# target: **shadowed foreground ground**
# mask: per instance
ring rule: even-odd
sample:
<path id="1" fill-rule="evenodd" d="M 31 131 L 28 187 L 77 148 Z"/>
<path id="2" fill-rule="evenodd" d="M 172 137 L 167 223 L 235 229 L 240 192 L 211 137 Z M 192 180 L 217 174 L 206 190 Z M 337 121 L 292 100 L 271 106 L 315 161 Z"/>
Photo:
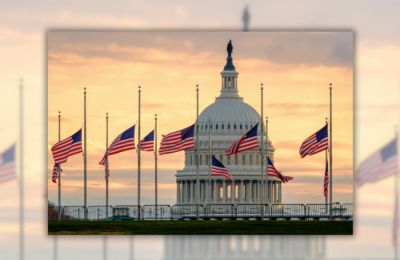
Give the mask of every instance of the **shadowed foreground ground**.
<path id="1" fill-rule="evenodd" d="M 353 221 L 242 221 L 233 221 L 136 221 L 113 222 L 107 221 L 49 221 L 48 226 L 48 230 L 49 234 L 66 235 L 103 235 L 107 234 L 114 235 L 146 235 L 155 234 L 159 235 L 163 234 L 170 235 L 187 235 L 236 234 L 273 235 L 288 235 L 292 234 L 297 235 L 353 235 Z"/>

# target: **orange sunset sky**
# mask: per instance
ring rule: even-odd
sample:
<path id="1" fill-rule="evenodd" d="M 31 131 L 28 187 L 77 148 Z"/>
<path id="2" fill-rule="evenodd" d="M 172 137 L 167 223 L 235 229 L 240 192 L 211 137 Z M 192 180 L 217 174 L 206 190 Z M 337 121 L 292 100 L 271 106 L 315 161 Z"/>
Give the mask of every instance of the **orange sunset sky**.
<path id="1" fill-rule="evenodd" d="M 275 148 L 275 166 L 285 174 L 295 178 L 283 187 L 283 202 L 323 202 L 324 152 L 301 160 L 298 150 L 303 140 L 322 127 L 329 112 L 329 100 L 328 83 L 333 82 L 333 146 L 334 201 L 352 202 L 353 196 L 353 33 L 349 31 L 323 32 L 215 32 L 163 31 L 48 31 L 48 62 L 48 195 L 50 201 L 57 202 L 57 186 L 50 181 L 53 162 L 50 149 L 57 141 L 57 111 L 62 112 L 61 138 L 65 138 L 83 126 L 83 87 L 87 88 L 88 205 L 104 204 L 104 170 L 98 163 L 105 150 L 105 112 L 109 113 L 109 138 L 110 142 L 119 134 L 137 121 L 137 86 L 142 86 L 142 137 L 153 128 L 155 112 L 159 119 L 159 136 L 185 127 L 195 122 L 195 84 L 200 85 L 200 112 L 212 103 L 219 94 L 221 81 L 220 73 L 226 61 L 226 44 L 230 38 L 234 44 L 233 61 L 239 74 L 238 79 L 239 96 L 260 112 L 260 83 L 264 82 L 264 115 L 269 116 L 269 136 Z M 110 157 L 110 204 L 136 204 L 137 157 L 135 150 Z M 81 155 L 76 155 L 63 165 L 62 183 L 64 205 L 83 205 L 83 161 Z M 159 203 L 171 204 L 175 202 L 175 171 L 183 167 L 183 152 L 159 157 Z M 143 203 L 153 204 L 153 154 L 143 152 L 142 165 L 143 169 L 142 178 Z"/>

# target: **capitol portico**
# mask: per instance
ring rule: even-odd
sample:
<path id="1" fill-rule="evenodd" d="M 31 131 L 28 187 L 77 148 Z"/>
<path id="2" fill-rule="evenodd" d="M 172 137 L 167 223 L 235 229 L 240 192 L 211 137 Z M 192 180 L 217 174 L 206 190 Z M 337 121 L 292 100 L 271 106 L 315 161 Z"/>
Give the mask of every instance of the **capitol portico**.
<path id="1" fill-rule="evenodd" d="M 238 73 L 233 63 L 232 54 L 233 47 L 230 41 L 227 48 L 228 56 L 221 75 L 221 91 L 215 102 L 202 111 L 198 118 L 199 134 L 198 152 L 199 156 L 200 204 L 251 203 L 262 203 L 261 190 L 268 194 L 268 203 L 282 203 L 282 185 L 280 180 L 274 177 L 268 177 L 268 187 L 262 189 L 261 162 L 260 149 L 255 149 L 234 155 L 229 156 L 225 155 L 225 149 L 242 136 L 261 120 L 257 111 L 252 107 L 244 102 L 243 98 L 239 96 L 238 87 Z M 195 150 L 187 150 L 185 154 L 185 167 L 177 172 L 177 204 L 197 204 L 196 193 L 196 173 Z M 211 140 L 211 151 L 230 171 L 233 176 L 233 181 L 222 177 L 209 177 L 210 170 L 209 161 L 209 136 Z M 264 148 L 268 142 L 268 154 L 273 162 L 274 148 L 269 139 L 266 143 L 264 135 Z M 260 123 L 258 131 L 260 134 Z"/>

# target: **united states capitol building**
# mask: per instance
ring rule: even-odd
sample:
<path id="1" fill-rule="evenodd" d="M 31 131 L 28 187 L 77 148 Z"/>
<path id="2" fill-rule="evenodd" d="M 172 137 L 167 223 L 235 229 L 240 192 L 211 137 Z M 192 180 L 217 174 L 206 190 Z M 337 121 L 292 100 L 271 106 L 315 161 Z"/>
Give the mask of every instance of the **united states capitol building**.
<path id="1" fill-rule="evenodd" d="M 262 182 L 260 149 L 255 149 L 234 155 L 229 156 L 225 155 L 225 149 L 242 136 L 260 121 L 260 115 L 253 107 L 246 103 L 239 94 L 238 79 L 238 72 L 233 64 L 232 51 L 233 47 L 230 41 L 227 48 L 228 54 L 225 65 L 221 73 L 221 86 L 220 93 L 214 102 L 201 112 L 198 119 L 199 129 L 199 165 L 200 195 L 199 204 L 205 204 L 210 203 L 214 204 L 237 203 L 261 203 L 261 186 Z M 177 204 L 191 204 L 197 202 L 196 194 L 196 173 L 195 150 L 187 150 L 185 154 L 185 165 L 183 169 L 177 171 Z M 233 176 L 233 190 L 231 181 L 222 177 L 211 177 L 211 192 L 208 192 L 209 170 L 209 129 L 211 133 L 211 151 L 230 171 Z M 268 194 L 268 203 L 282 203 L 282 184 L 280 180 L 274 177 L 268 177 L 268 188 L 263 190 Z M 270 140 L 263 145 L 268 144 L 268 154 L 272 161 L 274 157 L 274 148 Z M 260 125 L 258 131 L 260 132 Z"/>

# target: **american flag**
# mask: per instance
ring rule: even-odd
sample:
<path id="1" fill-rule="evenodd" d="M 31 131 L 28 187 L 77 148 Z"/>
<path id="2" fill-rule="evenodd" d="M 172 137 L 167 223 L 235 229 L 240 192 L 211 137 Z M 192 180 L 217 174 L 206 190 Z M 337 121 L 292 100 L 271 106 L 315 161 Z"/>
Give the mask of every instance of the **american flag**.
<path id="1" fill-rule="evenodd" d="M 257 124 L 252 128 L 244 135 L 238 140 L 232 144 L 229 148 L 226 149 L 225 154 L 228 155 L 232 155 L 259 147 L 257 134 L 258 124 Z"/>
<path id="2" fill-rule="evenodd" d="M 233 177 L 227 168 L 213 155 L 212 156 L 212 163 L 211 172 L 211 176 L 222 176 L 228 179 L 233 180 Z"/>
<path id="3" fill-rule="evenodd" d="M 126 130 L 115 138 L 114 140 L 108 148 L 106 152 L 103 157 L 99 163 L 101 165 L 105 165 L 106 161 L 106 158 L 111 155 L 120 153 L 129 150 L 135 149 L 134 132 L 135 134 L 135 125 Z"/>
<path id="4" fill-rule="evenodd" d="M 326 165 L 324 179 L 324 197 L 327 198 L 328 196 L 328 189 L 329 183 L 328 168 L 328 161 L 326 157 Z"/>
<path id="5" fill-rule="evenodd" d="M 140 150 L 145 151 L 154 151 L 154 130 L 153 130 L 140 141 Z"/>
<path id="6" fill-rule="evenodd" d="M 52 177 L 52 181 L 53 183 L 57 183 L 57 180 L 62 171 L 61 165 L 59 163 L 55 163 L 53 168 Z"/>
<path id="7" fill-rule="evenodd" d="M 56 143 L 51 149 L 55 163 L 61 163 L 59 164 L 65 163 L 70 156 L 80 153 L 82 153 L 82 129 L 81 129 L 71 136 L 63 140 Z"/>
<path id="8" fill-rule="evenodd" d="M 313 155 L 322 151 L 328 149 L 328 125 L 326 124 L 325 126 L 315 133 L 306 139 L 302 144 L 299 152 L 302 158 L 303 158 L 308 155 Z"/>
<path id="9" fill-rule="evenodd" d="M 1 154 L 0 155 L 0 183 L 6 182 L 15 178 L 16 178 L 16 167 L 15 152 L 16 146 L 14 143 L 12 146 L 7 149 Z"/>
<path id="10" fill-rule="evenodd" d="M 160 155 L 172 153 L 177 152 L 184 150 L 192 149 L 195 147 L 194 134 L 194 129 L 195 125 L 194 124 L 182 130 L 181 130 L 170 133 L 164 136 L 164 134 L 160 145 L 159 153 Z"/>
<path id="11" fill-rule="evenodd" d="M 369 156 L 362 162 L 358 168 L 357 173 L 356 181 L 358 186 L 362 185 L 369 182 L 375 182 L 398 173 L 397 145 L 397 137 L 391 141 L 379 150 Z"/>
<path id="12" fill-rule="evenodd" d="M 287 176 L 285 176 L 278 171 L 274 166 L 272 161 L 268 157 L 268 176 L 275 177 L 279 179 L 284 183 L 285 183 L 293 179 L 293 177 Z"/>

